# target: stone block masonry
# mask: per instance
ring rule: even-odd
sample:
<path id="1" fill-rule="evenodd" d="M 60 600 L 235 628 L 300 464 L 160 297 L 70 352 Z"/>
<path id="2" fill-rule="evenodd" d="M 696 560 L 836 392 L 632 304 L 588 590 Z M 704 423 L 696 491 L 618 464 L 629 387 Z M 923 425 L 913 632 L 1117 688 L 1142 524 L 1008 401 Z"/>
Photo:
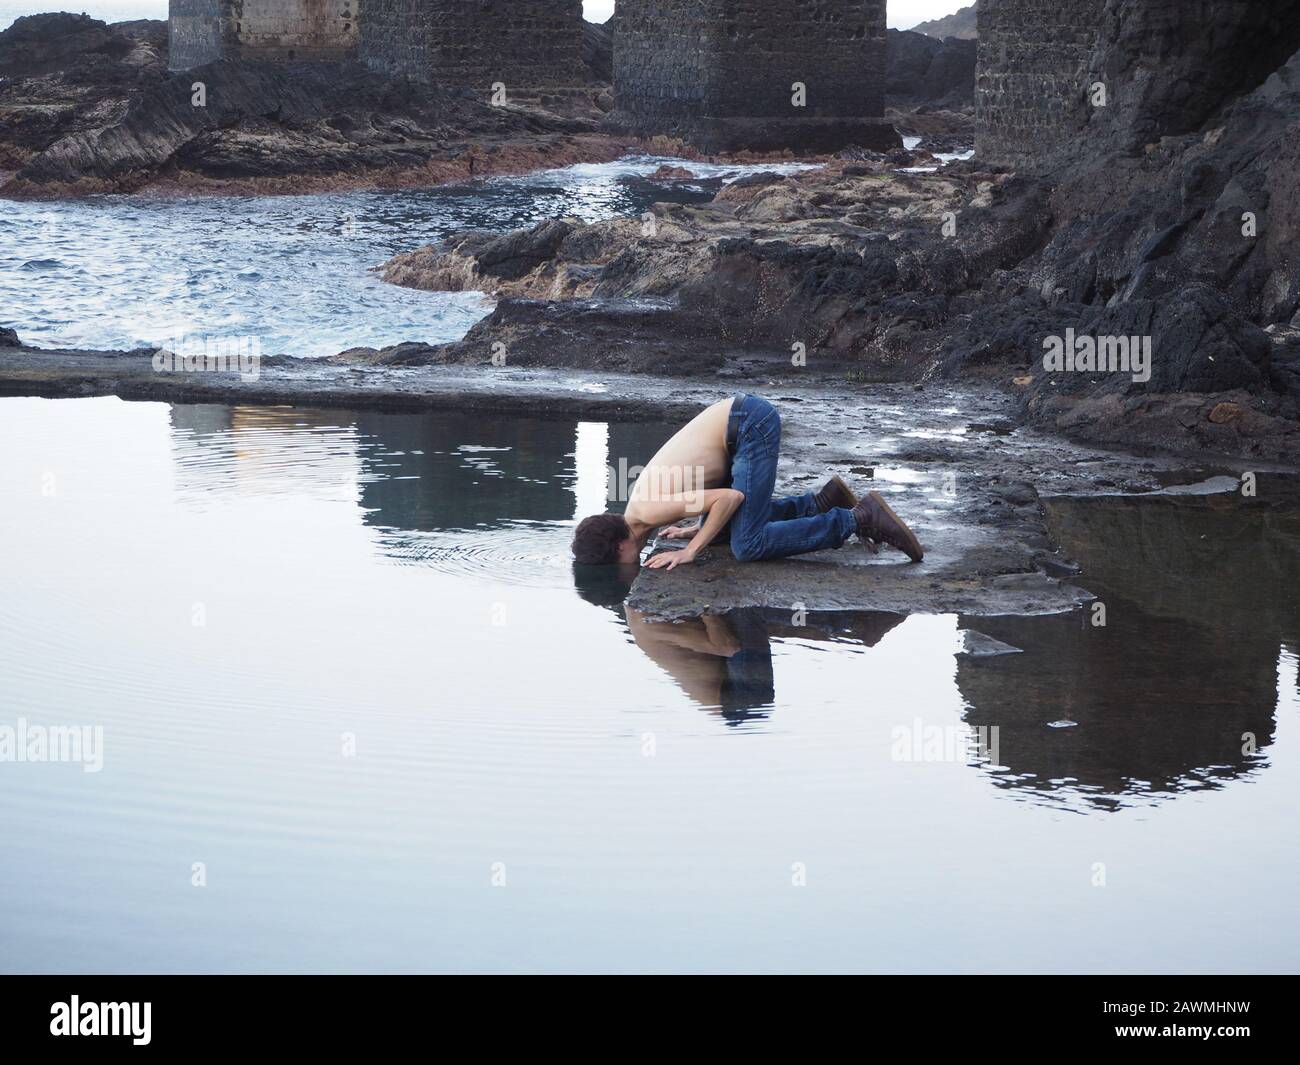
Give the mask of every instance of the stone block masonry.
<path id="1" fill-rule="evenodd" d="M 360 36 L 358 0 L 169 0 L 169 65 L 171 70 L 183 70 L 222 58 L 244 58 L 296 62 L 341 60 L 355 57 Z"/>
<path id="2" fill-rule="evenodd" d="M 1080 137 L 1089 119 L 1089 87 L 1096 78 L 1088 66 L 1099 43 L 1106 0 L 981 0 L 978 10 L 979 46 L 976 87 L 979 158 L 1016 167 L 1047 158 L 1058 148 Z"/>
<path id="3" fill-rule="evenodd" d="M 488 94 L 497 82 L 510 91 L 575 86 L 584 83 L 582 0 L 169 0 L 170 69 L 185 70 L 223 58 L 294 62 L 358 60 L 383 73 L 424 83 L 469 88 Z"/>
<path id="4" fill-rule="evenodd" d="M 185 70 L 219 59 L 222 54 L 222 37 L 221 24 L 223 0 L 169 0 L 169 68 L 174 71 Z"/>
<path id="5" fill-rule="evenodd" d="M 505 84 L 507 92 L 581 85 L 586 77 L 582 63 L 582 0 L 360 0 L 365 4 L 360 51 L 361 59 L 374 69 L 413 80 L 472 88 L 488 94 L 495 83 Z"/>
<path id="6" fill-rule="evenodd" d="M 833 150 L 852 144 L 881 148 L 898 146 L 897 134 L 884 121 L 886 0 L 619 0 L 614 66 L 616 109 L 613 120 L 618 127 L 641 136 L 678 136 L 704 151 L 761 150 Z M 796 84 L 804 86 L 802 100 L 796 98 Z"/>

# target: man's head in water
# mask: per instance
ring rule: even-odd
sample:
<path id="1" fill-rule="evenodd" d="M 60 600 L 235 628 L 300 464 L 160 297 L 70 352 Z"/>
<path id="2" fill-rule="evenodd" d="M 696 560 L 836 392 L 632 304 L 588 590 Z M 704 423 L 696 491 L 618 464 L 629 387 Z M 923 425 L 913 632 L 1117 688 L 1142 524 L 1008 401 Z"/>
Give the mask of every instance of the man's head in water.
<path id="1" fill-rule="evenodd" d="M 578 563 L 588 565 L 610 564 L 618 562 L 635 563 L 639 560 L 640 550 L 627 521 L 621 515 L 607 513 L 588 517 L 581 522 L 576 529 L 572 545 L 574 557 Z"/>

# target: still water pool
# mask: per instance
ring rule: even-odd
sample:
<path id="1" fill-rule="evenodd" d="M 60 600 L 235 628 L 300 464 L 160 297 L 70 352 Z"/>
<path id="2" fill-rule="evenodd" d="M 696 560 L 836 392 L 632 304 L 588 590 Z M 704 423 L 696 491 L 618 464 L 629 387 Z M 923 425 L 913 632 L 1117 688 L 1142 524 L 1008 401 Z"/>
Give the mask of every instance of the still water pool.
<path id="1" fill-rule="evenodd" d="M 1110 609 L 1100 634 L 1077 615 L 1034 619 L 858 614 L 795 618 L 774 610 L 664 627 L 625 610 L 607 588 L 575 583 L 566 550 L 574 519 L 601 506 L 607 465 L 642 462 L 668 432 L 653 426 L 79 400 L 0 399 L 0 728 L 86 726 L 103 730 L 98 772 L 85 762 L 0 761 L 0 967 L 7 971 L 1294 971 L 1300 963 L 1300 927 L 1294 908 L 1300 792 L 1296 513 L 1265 508 L 1247 522 L 1206 500 L 1054 504 L 1052 520 Z M 962 629 L 976 629 L 1023 651 L 985 659 L 962 655 Z"/>

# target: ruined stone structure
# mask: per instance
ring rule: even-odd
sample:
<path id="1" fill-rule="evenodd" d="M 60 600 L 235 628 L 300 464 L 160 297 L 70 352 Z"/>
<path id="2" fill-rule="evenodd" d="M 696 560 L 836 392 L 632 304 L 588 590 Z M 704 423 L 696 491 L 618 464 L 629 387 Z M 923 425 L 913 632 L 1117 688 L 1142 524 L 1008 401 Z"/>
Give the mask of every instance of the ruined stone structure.
<path id="1" fill-rule="evenodd" d="M 1144 155 L 1166 138 L 1195 131 L 1228 101 L 1259 86 L 1300 47 L 1300 0 L 980 0 L 978 12 L 980 43 L 976 96 L 979 153 L 985 160 L 1047 171 L 1073 159 Z M 1105 107 L 1088 98 L 1093 85 L 1105 86 Z"/>
<path id="2" fill-rule="evenodd" d="M 169 0 L 169 68 L 183 70 L 222 58 L 253 58 L 288 61 L 337 60 L 354 56 L 361 35 L 357 17 L 360 0 Z"/>
<path id="3" fill-rule="evenodd" d="M 490 91 L 499 82 L 509 91 L 580 84 L 582 80 L 582 0 L 170 0 L 170 69 L 183 70 L 223 58 L 300 61 L 359 59 L 377 71 L 422 82 Z"/>
<path id="4" fill-rule="evenodd" d="M 1089 119 L 1089 88 L 1095 79 L 1090 67 L 1102 27 L 1106 0 L 980 0 L 978 11 L 979 49 L 976 89 L 979 155 L 986 160 L 1016 165 L 1047 156 L 1059 145 L 1079 136 Z"/>
<path id="5" fill-rule="evenodd" d="M 422 81 L 467 86 L 488 91 L 495 83 L 505 84 L 508 93 L 514 90 L 578 85 L 583 82 L 582 0 L 361 0 L 364 5 L 360 57 L 373 69 Z"/>
<path id="6" fill-rule="evenodd" d="M 705 151 L 793 149 L 832 150 L 856 143 L 874 148 L 898 145 L 897 135 L 884 121 L 886 0 L 631 0 L 619 0 L 614 64 L 615 124 L 638 136 L 677 135 Z M 805 86 L 801 101 L 795 84 Z"/>

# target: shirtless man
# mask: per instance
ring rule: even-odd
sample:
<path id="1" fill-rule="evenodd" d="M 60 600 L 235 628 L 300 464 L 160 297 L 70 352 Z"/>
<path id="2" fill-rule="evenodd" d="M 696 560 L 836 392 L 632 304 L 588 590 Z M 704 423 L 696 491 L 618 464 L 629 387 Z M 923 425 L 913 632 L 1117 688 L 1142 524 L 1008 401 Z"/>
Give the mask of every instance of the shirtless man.
<path id="1" fill-rule="evenodd" d="M 652 458 L 636 482 L 624 515 L 605 514 L 584 518 L 575 531 L 573 551 L 578 563 L 638 563 L 645 544 L 656 531 L 668 525 L 667 538 L 691 540 L 684 549 L 652 556 L 646 566 L 670 569 L 691 562 L 730 524 L 730 541 L 735 558 L 744 561 L 786 557 L 839 546 L 856 534 L 875 551 L 882 542 L 903 550 L 914 562 L 921 562 L 924 552 L 916 537 L 876 491 L 858 500 L 842 479 L 834 475 L 818 492 L 796 497 L 773 498 L 781 432 L 780 415 L 768 401 L 756 396 L 740 394 L 710 406 L 678 432 Z M 700 519 L 696 525 L 679 524 L 689 518 Z"/>

